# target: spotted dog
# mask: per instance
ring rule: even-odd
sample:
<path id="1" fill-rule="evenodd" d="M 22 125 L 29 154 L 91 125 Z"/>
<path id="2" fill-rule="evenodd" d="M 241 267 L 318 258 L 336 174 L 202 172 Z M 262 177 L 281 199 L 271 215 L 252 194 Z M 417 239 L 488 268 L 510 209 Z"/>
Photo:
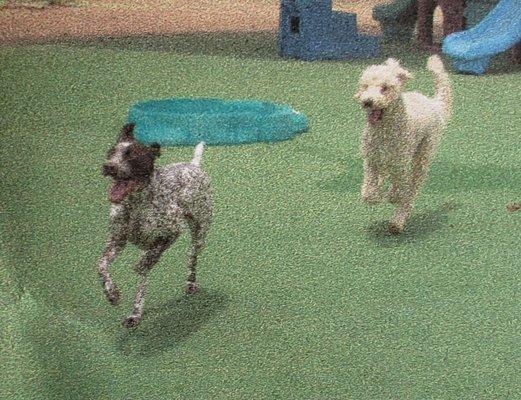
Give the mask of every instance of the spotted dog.
<path id="1" fill-rule="evenodd" d="M 113 178 L 109 194 L 111 205 L 109 226 L 110 232 L 106 248 L 97 268 L 103 281 L 104 290 L 110 303 L 117 305 L 120 298 L 120 292 L 109 274 L 109 267 L 129 241 L 144 251 L 135 268 L 141 279 L 136 295 L 132 312 L 123 323 L 125 327 L 134 327 L 140 323 L 143 313 L 144 301 L 147 289 L 147 277 L 150 270 L 158 261 L 164 251 L 168 249 L 184 230 L 190 230 L 192 241 L 188 256 L 188 275 L 186 289 L 187 293 L 192 294 L 197 292 L 196 271 L 197 258 L 204 245 L 206 235 L 211 225 L 212 217 L 212 203 L 210 178 L 200 167 L 205 143 L 197 144 L 192 162 L 171 164 L 161 168 L 155 168 L 154 163 L 161 153 L 158 145 L 147 146 L 137 141 L 134 136 L 134 124 L 126 124 L 113 148 L 109 151 L 107 161 L 103 166 L 103 175 Z"/>

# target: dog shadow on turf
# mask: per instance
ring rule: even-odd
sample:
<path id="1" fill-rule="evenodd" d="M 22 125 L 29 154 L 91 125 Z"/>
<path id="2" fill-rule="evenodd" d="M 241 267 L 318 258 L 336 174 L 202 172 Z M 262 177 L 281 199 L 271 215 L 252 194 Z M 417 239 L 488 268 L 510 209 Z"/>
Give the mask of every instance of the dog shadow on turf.
<path id="1" fill-rule="evenodd" d="M 399 235 L 394 235 L 390 234 L 388 229 L 389 221 L 387 220 L 374 222 L 367 227 L 366 233 L 370 240 L 384 247 L 391 247 L 423 239 L 435 233 L 447 225 L 449 213 L 461 207 L 460 203 L 451 202 L 447 202 L 434 210 L 412 215 L 408 223 L 405 232 Z"/>
<path id="2" fill-rule="evenodd" d="M 521 168 L 517 166 L 504 166 L 492 163 L 476 166 L 465 165 L 453 162 L 445 162 L 441 161 L 436 163 L 430 171 L 426 183 L 420 192 L 420 196 L 431 191 L 439 193 L 459 193 L 463 191 L 509 189 L 518 191 L 521 174 Z M 355 192 L 359 193 L 363 178 L 362 161 L 349 158 L 342 162 L 345 167 L 343 172 L 329 179 L 317 181 L 317 187 L 323 190 L 339 193 Z M 330 163 L 330 158 L 324 160 Z"/>
<path id="3" fill-rule="evenodd" d="M 152 306 L 146 309 L 143 320 L 137 328 L 123 331 L 117 341 L 116 347 L 124 354 L 131 355 L 151 356 L 173 347 L 199 330 L 214 317 L 226 308 L 228 300 L 224 294 L 202 290 L 201 292 L 195 295 L 183 295 L 157 306 Z"/>

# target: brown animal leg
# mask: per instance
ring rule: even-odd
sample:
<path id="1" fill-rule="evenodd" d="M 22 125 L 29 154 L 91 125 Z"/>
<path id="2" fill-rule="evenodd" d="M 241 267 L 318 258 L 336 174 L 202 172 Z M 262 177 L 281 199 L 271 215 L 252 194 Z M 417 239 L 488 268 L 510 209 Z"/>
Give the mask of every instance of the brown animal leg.
<path id="1" fill-rule="evenodd" d="M 421 47 L 427 48 L 431 48 L 433 44 L 433 17 L 436 4 L 435 0 L 418 0 L 418 41 Z"/>
<path id="2" fill-rule="evenodd" d="M 443 13 L 443 36 L 445 37 L 455 32 L 465 29 L 464 13 L 465 5 L 465 0 L 437 0 Z"/>

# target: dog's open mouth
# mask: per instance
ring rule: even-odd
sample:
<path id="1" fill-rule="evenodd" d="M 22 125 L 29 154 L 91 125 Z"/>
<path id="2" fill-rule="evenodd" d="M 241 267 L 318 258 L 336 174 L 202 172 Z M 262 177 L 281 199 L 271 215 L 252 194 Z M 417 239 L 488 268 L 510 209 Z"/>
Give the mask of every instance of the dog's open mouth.
<path id="1" fill-rule="evenodd" d="M 384 111 L 383 109 L 379 109 L 373 108 L 374 109 L 370 109 L 368 115 L 368 121 L 370 125 L 374 125 L 378 123 L 378 122 L 382 120 Z"/>
<path id="2" fill-rule="evenodd" d="M 111 202 L 117 204 L 122 202 L 125 198 L 128 195 L 138 186 L 138 182 L 134 180 L 117 180 L 117 179 L 113 181 L 112 186 L 109 192 L 109 198 Z"/>

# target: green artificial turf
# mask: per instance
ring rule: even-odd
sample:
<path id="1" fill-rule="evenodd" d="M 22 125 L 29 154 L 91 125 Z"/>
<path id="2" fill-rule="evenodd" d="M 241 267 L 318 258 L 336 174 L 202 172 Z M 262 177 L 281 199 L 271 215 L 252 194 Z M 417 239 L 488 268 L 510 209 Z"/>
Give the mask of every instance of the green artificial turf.
<path id="1" fill-rule="evenodd" d="M 521 157 L 519 146 L 521 71 L 506 63 L 498 63 L 483 77 L 453 75 L 456 111 L 406 233 L 398 238 L 386 234 L 386 221 L 393 211 L 389 204 L 370 209 L 359 201 L 362 172 L 359 144 L 365 116 L 352 99 L 359 76 L 370 61 L 308 63 L 278 58 L 274 34 L 235 34 L 138 38 L 0 48 L 0 99 L 2 240 L 1 279 L 0 399 L 521 399 L 520 261 L 519 248 L 521 213 L 507 214 L 504 204 L 521 199 Z M 191 96 L 259 99 L 290 104 L 310 118 L 310 132 L 284 143 L 208 148 L 203 162 L 214 182 L 215 222 L 198 268 L 203 292 L 191 298 L 183 294 L 188 239 L 184 237 L 166 253 L 152 273 L 144 320 L 136 331 L 127 331 L 120 325 L 131 306 L 138 279 L 132 268 L 140 253 L 130 246 L 111 269 L 124 295 L 121 307 L 111 307 L 104 298 L 95 268 L 107 237 L 108 181 L 100 175 L 101 165 L 133 103 L 143 99 Z M 416 74 L 409 87 L 433 94 L 433 81 L 425 66 L 427 55 L 408 50 L 385 50 L 400 59 Z M 192 148 L 165 149 L 159 164 L 190 159 Z"/>

